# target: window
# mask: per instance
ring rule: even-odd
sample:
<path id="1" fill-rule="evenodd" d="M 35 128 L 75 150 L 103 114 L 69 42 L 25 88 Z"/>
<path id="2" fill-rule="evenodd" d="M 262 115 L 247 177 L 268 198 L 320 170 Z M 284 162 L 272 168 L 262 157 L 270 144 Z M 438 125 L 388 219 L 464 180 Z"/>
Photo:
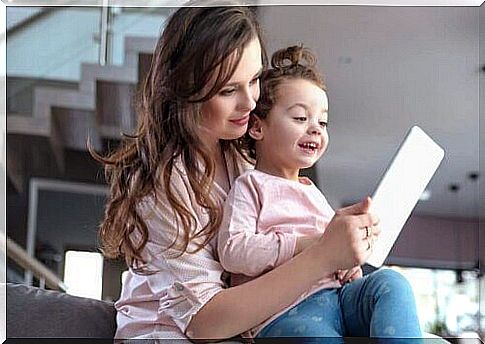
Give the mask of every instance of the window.
<path id="1" fill-rule="evenodd" d="M 459 273 L 454 270 L 411 268 L 392 266 L 391 268 L 398 271 L 406 277 L 412 286 L 415 296 L 422 329 L 427 332 L 443 336 L 464 336 L 473 333 L 479 333 L 484 331 L 484 318 L 480 319 L 480 295 L 484 296 L 485 288 L 484 277 L 478 278 L 478 274 L 473 271 L 463 271 Z"/>
<path id="2" fill-rule="evenodd" d="M 102 296 L 103 259 L 102 254 L 94 252 L 71 251 L 67 251 L 65 255 L 64 284 L 65 283 L 67 287 L 67 293 L 72 295 L 91 298 L 101 300 Z"/>

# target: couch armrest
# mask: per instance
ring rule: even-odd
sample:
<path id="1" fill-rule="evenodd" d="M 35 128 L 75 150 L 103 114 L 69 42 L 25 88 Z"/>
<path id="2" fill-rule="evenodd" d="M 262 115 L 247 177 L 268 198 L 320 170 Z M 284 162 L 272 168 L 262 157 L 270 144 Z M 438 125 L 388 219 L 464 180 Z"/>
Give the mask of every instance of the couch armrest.
<path id="1" fill-rule="evenodd" d="M 65 338 L 69 337 L 86 338 L 113 338 L 116 328 L 116 312 L 112 303 L 103 301 L 73 296 L 64 293 L 53 291 L 49 291 L 29 286 L 12 284 L 8 283 L 6 288 L 7 308 L 6 316 L 7 320 L 6 326 L 7 338 L 29 337 L 34 338 L 46 337 Z"/>

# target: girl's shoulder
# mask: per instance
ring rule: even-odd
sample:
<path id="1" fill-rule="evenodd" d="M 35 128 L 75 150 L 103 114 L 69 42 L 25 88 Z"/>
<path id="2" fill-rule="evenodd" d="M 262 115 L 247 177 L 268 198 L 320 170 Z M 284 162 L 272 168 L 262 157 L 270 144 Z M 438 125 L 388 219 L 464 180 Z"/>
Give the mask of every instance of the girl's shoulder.
<path id="1" fill-rule="evenodd" d="M 249 168 L 251 169 L 247 169 L 241 173 L 241 174 L 236 180 L 236 182 L 253 182 L 264 181 L 268 179 L 268 175 L 253 168 Z"/>
<path id="2" fill-rule="evenodd" d="M 254 170 L 254 164 L 252 163 L 241 154 L 243 153 L 238 152 L 234 147 L 230 146 L 225 153 L 225 157 L 228 169 L 230 180 L 234 180 L 249 170 Z"/>
<path id="3" fill-rule="evenodd" d="M 236 180 L 234 185 L 237 189 L 238 186 L 244 185 L 251 188 L 259 190 L 263 190 L 267 188 L 271 189 L 281 182 L 281 181 L 277 179 L 282 179 L 260 171 L 253 168 L 244 171 Z"/>

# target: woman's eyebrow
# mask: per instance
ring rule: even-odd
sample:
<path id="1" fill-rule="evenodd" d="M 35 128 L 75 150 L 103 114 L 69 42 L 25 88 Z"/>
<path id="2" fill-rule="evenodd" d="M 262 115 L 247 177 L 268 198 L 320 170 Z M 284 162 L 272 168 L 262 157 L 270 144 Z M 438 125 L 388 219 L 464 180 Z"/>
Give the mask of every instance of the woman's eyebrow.
<path id="1" fill-rule="evenodd" d="M 228 83 L 223 87 L 232 86 L 236 86 L 240 84 L 242 82 L 240 81 L 236 81 Z M 259 77 L 262 73 L 263 68 L 261 67 L 259 71 L 256 73 L 254 75 L 251 79 L 252 80 Z"/>

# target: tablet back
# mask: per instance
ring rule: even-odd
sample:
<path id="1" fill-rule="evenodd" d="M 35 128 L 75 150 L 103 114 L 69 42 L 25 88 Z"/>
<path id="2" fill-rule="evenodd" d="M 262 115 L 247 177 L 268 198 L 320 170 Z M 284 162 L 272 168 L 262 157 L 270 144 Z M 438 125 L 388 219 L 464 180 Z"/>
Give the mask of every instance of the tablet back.
<path id="1" fill-rule="evenodd" d="M 375 267 L 380 267 L 388 255 L 399 235 L 404 225 L 430 180 L 440 164 L 444 156 L 444 150 L 437 144 L 418 126 L 414 126 L 410 130 L 394 157 L 372 197 L 373 201 L 371 211 L 379 217 L 379 226 L 381 232 L 373 247 L 373 252 L 366 262 Z"/>

